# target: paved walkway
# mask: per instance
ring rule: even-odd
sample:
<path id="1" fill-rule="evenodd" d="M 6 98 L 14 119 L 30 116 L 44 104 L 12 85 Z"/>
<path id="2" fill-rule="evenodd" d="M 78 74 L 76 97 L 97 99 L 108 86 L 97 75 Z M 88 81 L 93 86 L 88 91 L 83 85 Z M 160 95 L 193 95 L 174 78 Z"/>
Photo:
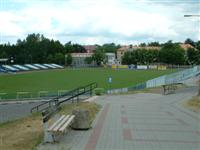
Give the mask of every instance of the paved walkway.
<path id="1" fill-rule="evenodd" d="M 47 144 L 39 146 L 39 150 L 63 150 L 67 149 L 76 150 L 200 150 L 200 115 L 193 112 L 182 107 L 182 103 L 196 94 L 197 88 L 187 88 L 175 94 L 165 96 L 160 94 L 151 94 L 147 93 L 141 94 L 108 96 L 98 97 L 95 101 L 103 106 L 101 110 L 94 121 L 93 128 L 88 131 L 71 131 L 61 139 L 60 143 L 52 144 Z"/>

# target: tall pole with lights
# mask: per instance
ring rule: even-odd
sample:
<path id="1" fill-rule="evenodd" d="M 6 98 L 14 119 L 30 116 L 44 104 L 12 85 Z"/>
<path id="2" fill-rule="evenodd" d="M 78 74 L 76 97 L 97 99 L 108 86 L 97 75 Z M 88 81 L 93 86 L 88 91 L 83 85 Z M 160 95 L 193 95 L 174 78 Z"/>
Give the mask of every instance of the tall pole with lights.
<path id="1" fill-rule="evenodd" d="M 195 15 L 189 14 L 188 15 L 184 15 L 184 17 L 200 17 L 200 15 L 196 14 Z M 200 96 L 200 73 L 199 75 L 199 82 L 198 80 L 199 87 L 198 92 L 198 96 Z"/>

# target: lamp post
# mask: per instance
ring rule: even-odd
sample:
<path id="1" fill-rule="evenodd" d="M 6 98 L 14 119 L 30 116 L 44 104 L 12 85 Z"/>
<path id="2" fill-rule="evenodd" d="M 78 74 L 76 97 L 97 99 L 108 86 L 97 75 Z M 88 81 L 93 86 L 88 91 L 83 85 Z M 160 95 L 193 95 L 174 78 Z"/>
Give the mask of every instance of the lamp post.
<path id="1" fill-rule="evenodd" d="M 13 64 L 14 62 L 14 58 L 12 56 L 10 59 L 10 63 Z"/>
<path id="2" fill-rule="evenodd" d="M 198 14 L 186 14 L 188 15 L 184 15 L 184 17 L 200 17 L 200 15 Z M 200 73 L 199 75 L 199 82 L 198 80 L 199 87 L 198 92 L 198 96 L 200 96 Z M 199 55 L 198 54 L 198 56 L 199 56 Z"/>

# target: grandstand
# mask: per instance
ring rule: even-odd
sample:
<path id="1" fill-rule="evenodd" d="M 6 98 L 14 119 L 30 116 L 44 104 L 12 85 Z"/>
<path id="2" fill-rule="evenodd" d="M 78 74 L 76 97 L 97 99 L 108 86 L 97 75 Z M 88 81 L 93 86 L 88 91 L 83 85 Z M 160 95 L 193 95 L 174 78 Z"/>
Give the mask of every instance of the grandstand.
<path id="1" fill-rule="evenodd" d="M 37 67 L 30 64 L 26 64 L 24 65 L 32 70 L 38 70 L 41 69 Z"/>
<path id="2" fill-rule="evenodd" d="M 3 68 L 8 71 L 15 72 L 19 71 L 20 70 L 10 65 L 2 65 Z"/>
<path id="3" fill-rule="evenodd" d="M 35 66 L 41 69 L 50 69 L 44 65 L 38 64 L 32 64 Z"/>
<path id="4" fill-rule="evenodd" d="M 64 68 L 63 66 L 56 64 L 30 64 L 20 65 L 14 64 L 16 65 L 0 65 L 0 73 L 15 72 L 29 71 L 38 70 L 54 69 L 59 69 Z"/>
<path id="5" fill-rule="evenodd" d="M 7 72 L 4 68 L 0 66 L 0 73 L 4 73 Z"/>
<path id="6" fill-rule="evenodd" d="M 17 68 L 24 71 L 29 71 L 30 69 L 24 66 L 18 65 L 13 65 L 13 67 Z"/>

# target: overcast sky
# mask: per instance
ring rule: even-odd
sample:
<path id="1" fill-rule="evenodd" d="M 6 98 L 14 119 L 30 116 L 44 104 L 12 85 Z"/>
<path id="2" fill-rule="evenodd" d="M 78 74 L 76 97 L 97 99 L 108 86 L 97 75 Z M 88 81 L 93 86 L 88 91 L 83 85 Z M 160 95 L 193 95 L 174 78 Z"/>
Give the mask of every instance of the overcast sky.
<path id="1" fill-rule="evenodd" d="M 148 42 L 155 41 L 164 42 L 170 40 L 183 42 L 186 38 L 190 38 L 194 40 L 200 40 L 200 17 L 186 18 L 182 17 L 186 14 L 200 14 L 200 0 L 0 0 L 0 32 L 1 34 L 0 43 L 15 43 L 17 39 L 24 39 L 28 34 L 35 33 L 39 33 L 44 34 L 45 37 L 51 38 L 59 40 L 63 43 L 70 41 L 74 43 L 87 44 L 100 44 L 114 42 L 118 44 L 137 44 L 143 42 Z"/>

